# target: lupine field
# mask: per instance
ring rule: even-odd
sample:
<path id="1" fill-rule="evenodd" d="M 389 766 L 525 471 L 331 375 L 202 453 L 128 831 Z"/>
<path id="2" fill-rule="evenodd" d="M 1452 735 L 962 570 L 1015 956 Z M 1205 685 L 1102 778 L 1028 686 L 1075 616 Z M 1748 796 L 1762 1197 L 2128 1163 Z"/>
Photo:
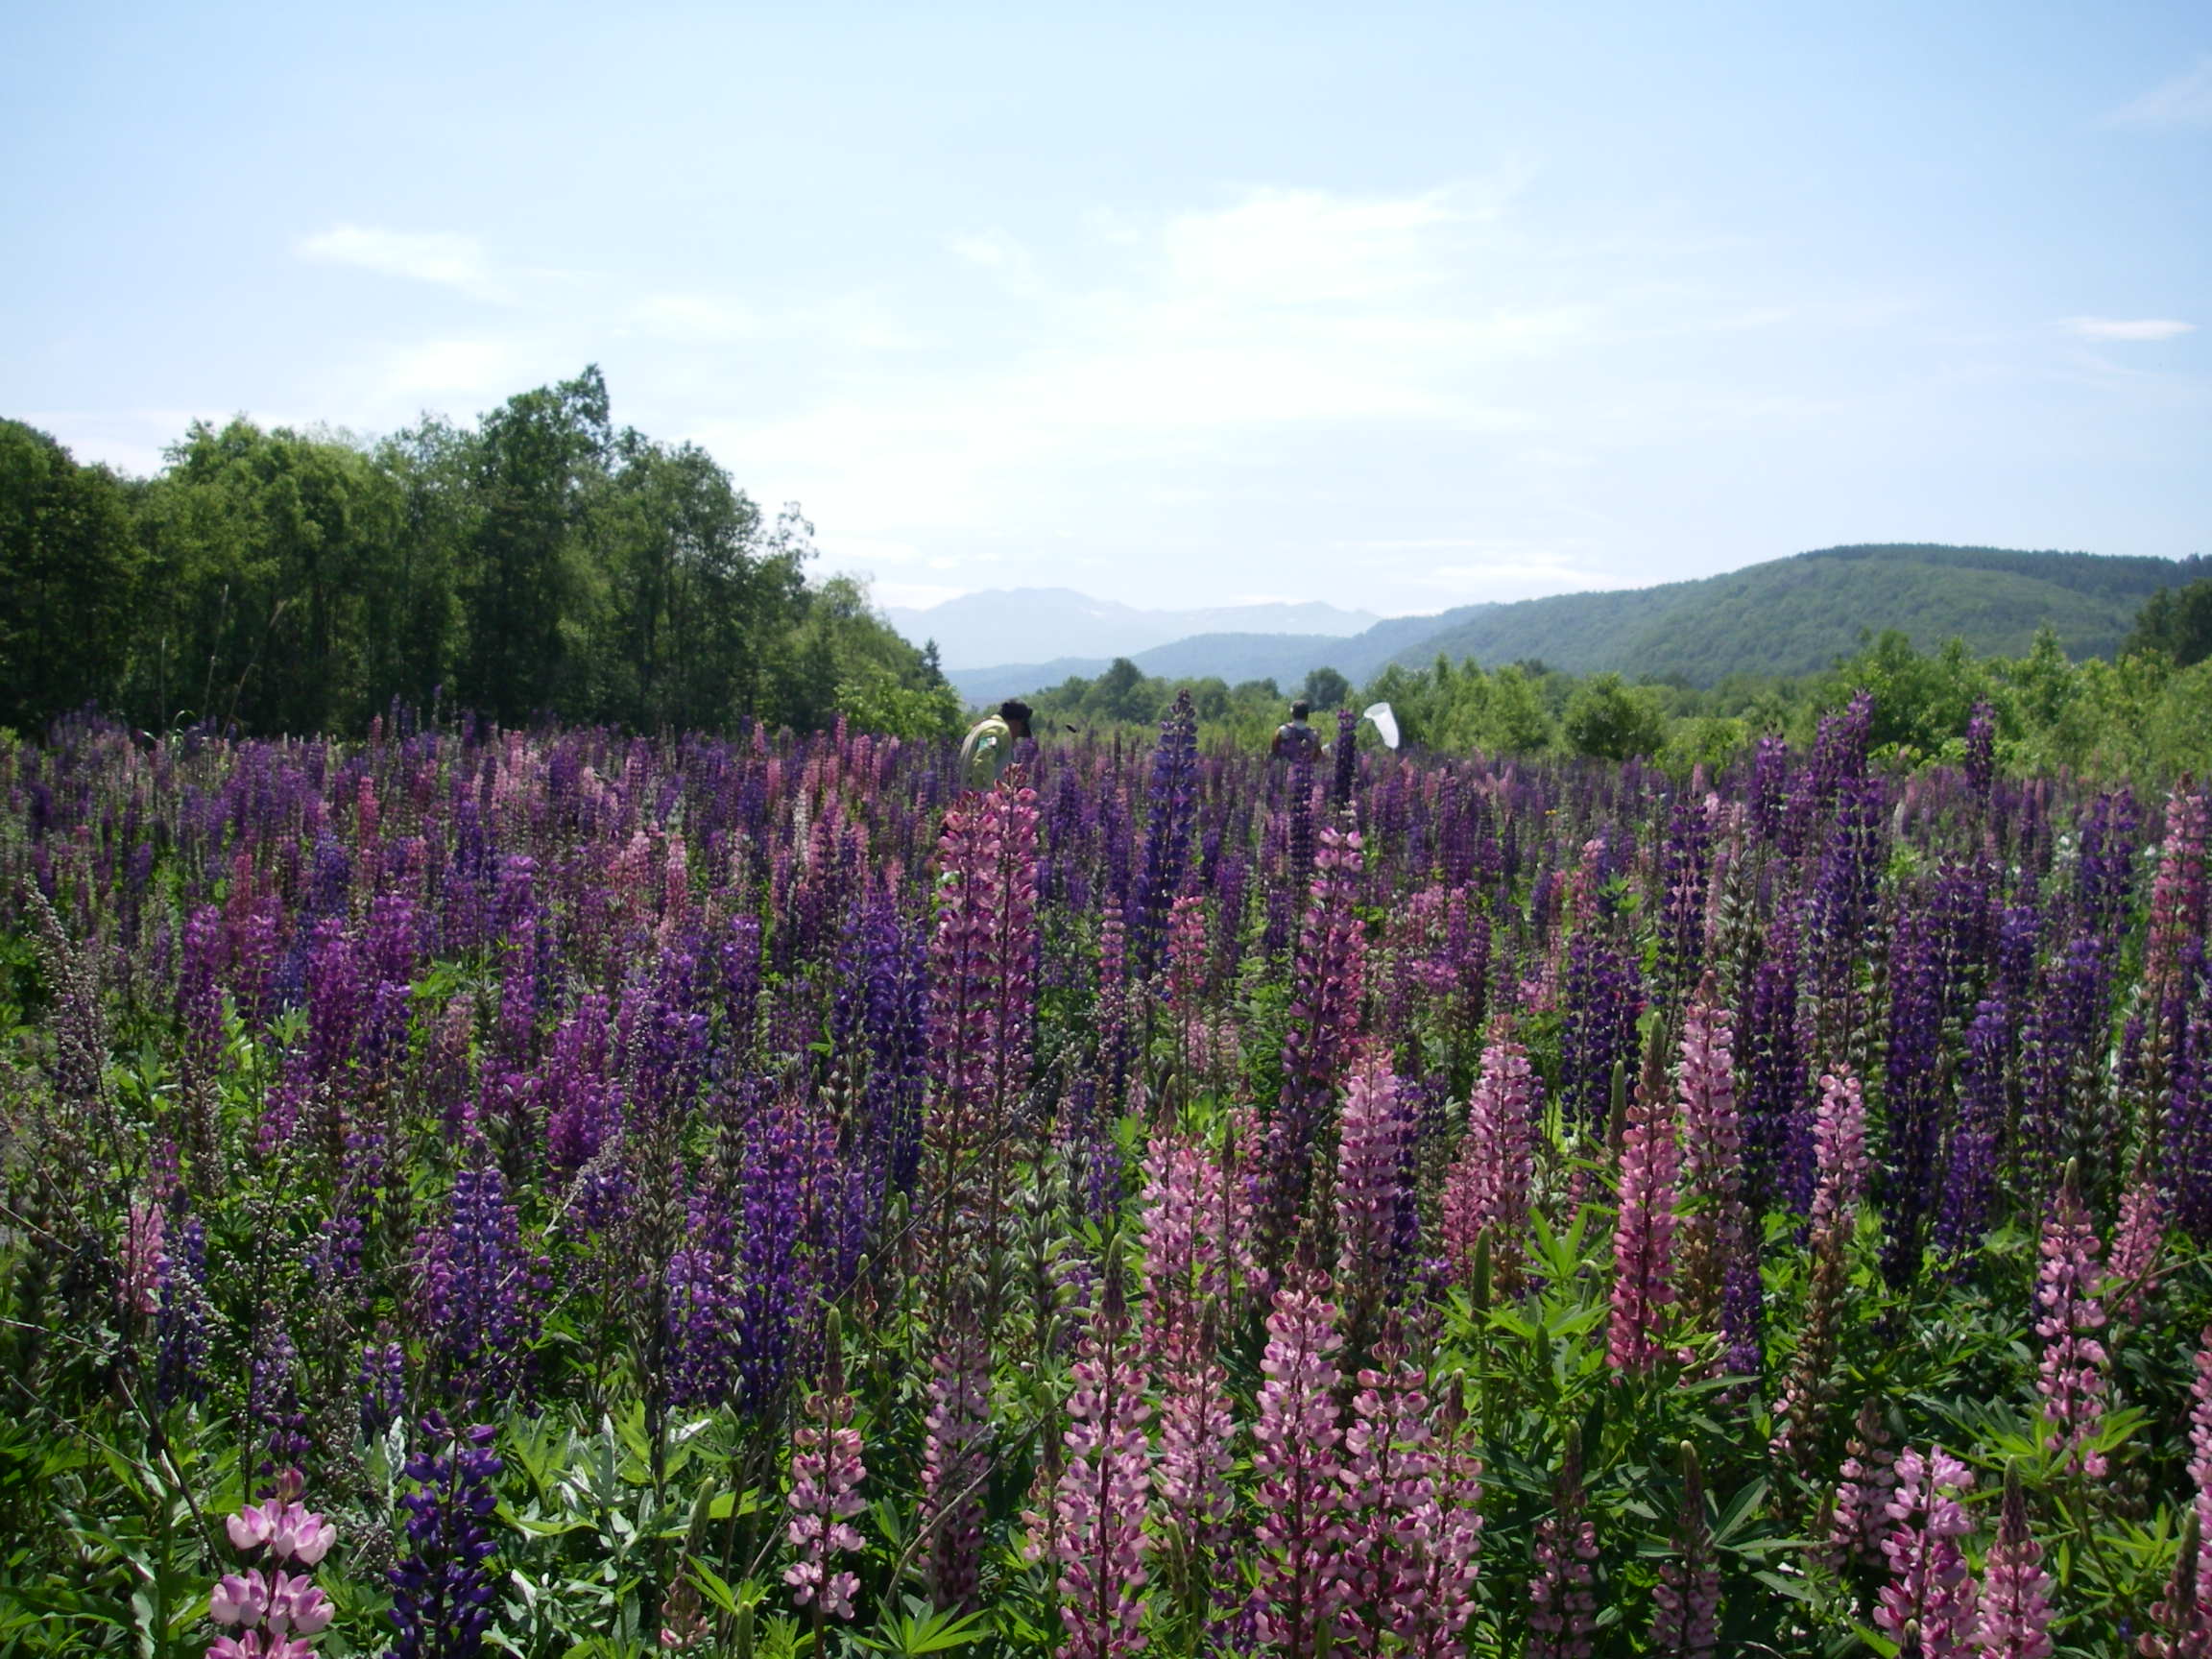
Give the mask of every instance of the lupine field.
<path id="1" fill-rule="evenodd" d="M 986 794 L 961 791 L 950 746 L 836 733 L 668 739 L 385 721 L 358 744 L 150 739 L 82 719 L 0 756 L 0 1655 L 1149 1653 L 2205 1655 L 2212 1643 L 2212 1021 L 2205 792 L 1996 776 L 1980 716 L 1961 770 L 1870 764 L 1863 698 L 1799 754 L 1773 738 L 1723 775 L 1356 751 L 1351 724 L 1318 768 L 1199 751 L 1187 700 L 1147 745 L 1049 742 Z"/>

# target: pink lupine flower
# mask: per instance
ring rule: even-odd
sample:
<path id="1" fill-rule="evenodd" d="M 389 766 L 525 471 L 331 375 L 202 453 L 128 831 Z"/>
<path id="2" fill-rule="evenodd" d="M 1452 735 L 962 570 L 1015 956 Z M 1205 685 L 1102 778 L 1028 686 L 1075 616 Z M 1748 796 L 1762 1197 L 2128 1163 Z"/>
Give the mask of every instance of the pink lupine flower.
<path id="1" fill-rule="evenodd" d="M 1382 1298 L 1399 1240 L 1402 1210 L 1410 1199 L 1406 1170 L 1416 1127 L 1407 1109 L 1408 1101 L 1385 1053 L 1376 1051 L 1358 1060 L 1347 1087 L 1340 1120 L 1334 1201 L 1339 1252 L 1338 1285 L 1355 1320 L 1355 1332 Z"/>
<path id="2" fill-rule="evenodd" d="M 1203 1343 L 1191 1342 L 1160 1378 L 1160 1448 L 1152 1478 L 1160 1520 L 1179 1530 L 1190 1569 L 1198 1582 L 1205 1582 L 1234 1505 L 1229 1479 L 1234 1467 L 1234 1416 L 1225 1369 L 1205 1351 L 1212 1347 L 1210 1328 Z"/>
<path id="3" fill-rule="evenodd" d="M 1683 1140 L 1682 1194 L 1687 1211 L 1682 1222 L 1684 1277 L 1696 1312 L 1707 1317 L 1719 1309 L 1725 1253 L 1737 1243 L 1747 1219 L 1743 1213 L 1743 1141 L 1734 1085 L 1734 1016 L 1718 1004 L 1714 979 L 1709 974 L 1686 1012 L 1678 1084 Z"/>
<path id="4" fill-rule="evenodd" d="M 1662 1562 L 1659 1584 L 1654 1591 L 1655 1611 L 1651 1635 L 1651 1651 L 1683 1659 L 1710 1659 L 1716 1649 L 1719 1598 L 1719 1574 L 1705 1512 L 1704 1485 L 1700 1466 L 1693 1445 L 1682 1443 L 1683 1489 L 1675 1534 L 1676 1551 Z"/>
<path id="5" fill-rule="evenodd" d="M 2177 969 L 2187 941 L 2203 933 L 2206 917 L 2208 805 L 2206 793 L 2177 788 L 2169 797 L 2166 812 L 2166 831 L 2150 902 L 2150 921 L 2145 952 L 2144 978 L 2154 994 L 2160 994 Z"/>
<path id="6" fill-rule="evenodd" d="M 1333 1357 L 1341 1345 L 1335 1307 L 1327 1299 L 1327 1277 L 1294 1263 L 1286 1269 L 1268 1319 L 1253 1452 L 1260 1575 L 1251 1605 L 1259 1639 L 1293 1659 L 1313 1655 L 1346 1597 L 1340 1509 L 1341 1466 L 1338 1455 L 1341 1434 L 1334 1393 L 1340 1378 Z"/>
<path id="7" fill-rule="evenodd" d="M 2033 1330 L 2045 1341 L 2037 1387 L 2044 1398 L 2043 1418 L 2056 1447 L 2064 1452 L 2067 1471 L 2093 1480 L 2106 1473 L 2106 1456 L 2092 1446 L 2104 1412 L 2108 1384 L 2106 1352 L 2096 1334 L 2106 1319 L 2097 1296 L 2099 1240 L 2079 1198 L 2070 1169 L 2043 1232 L 2036 1301 L 2040 1312 Z"/>
<path id="8" fill-rule="evenodd" d="M 1650 1371 L 1663 1357 L 1662 1331 L 1666 1309 L 1674 1301 L 1673 1267 L 1676 1180 L 1680 1152 L 1673 1096 L 1663 1088 L 1630 1105 L 1621 1162 L 1619 1207 L 1614 1241 L 1615 1271 L 1608 1358 L 1618 1381 L 1628 1374 Z"/>
<path id="9" fill-rule="evenodd" d="M 1897 1487 L 1887 1511 L 1894 1524 L 1883 1546 L 1890 1570 L 1890 1581 L 1883 1588 L 1875 1614 L 1876 1626 L 1893 1639 L 1902 1640 L 1910 1626 L 1917 1630 L 1923 1659 L 1970 1659 L 1976 1622 L 1976 1588 L 1958 1540 L 1973 1530 L 1959 1497 L 1974 1483 L 1970 1470 L 1937 1447 L 1926 1455 L 1908 1447 L 1896 1459 Z"/>
<path id="10" fill-rule="evenodd" d="M 1533 1545 L 1534 1574 L 1530 1582 L 1529 1632 L 1524 1659 L 1591 1659 L 1596 1623 L 1595 1565 L 1599 1555 L 1594 1524 L 1584 1517 L 1579 1433 L 1570 1427 L 1551 1510 L 1538 1523 Z"/>
<path id="11" fill-rule="evenodd" d="M 209 1646 L 209 1659 L 311 1659 L 312 1638 L 327 1628 L 334 1616 L 334 1608 L 308 1573 L 289 1573 L 276 1564 L 289 1561 L 310 1568 L 322 1560 L 335 1539 L 335 1527 L 299 1503 L 303 1485 L 297 1471 L 287 1470 L 278 1480 L 276 1494 L 226 1518 L 226 1530 L 233 1546 L 245 1553 L 267 1548 L 270 1566 L 223 1575 L 210 1592 L 208 1617 L 219 1627 L 237 1627 L 237 1634 L 218 1634 Z"/>
<path id="12" fill-rule="evenodd" d="M 1541 1108 L 1541 1087 L 1522 1045 L 1512 1040 L 1503 1021 L 1482 1055 L 1479 1076 L 1469 1104 L 1467 1132 L 1444 1185 L 1442 1224 L 1446 1257 L 1455 1277 L 1463 1283 L 1471 1276 L 1477 1238 L 1487 1229 L 1492 1241 L 1491 1262 L 1500 1283 L 1511 1287 L 1518 1285 L 1533 1165 L 1534 1124 Z"/>
<path id="13" fill-rule="evenodd" d="M 1146 1407 L 1129 1352 L 1119 1271 L 1110 1271 L 1103 1304 L 1070 1370 L 1074 1385 L 1066 1407 L 1070 1423 L 1062 1437 L 1069 1455 L 1055 1492 L 1061 1604 L 1069 1651 L 1082 1659 L 1136 1654 L 1147 1644 L 1140 1626 L 1143 1611 L 1147 1472 Z"/>
<path id="14" fill-rule="evenodd" d="M 1888 1526 L 1888 1508 L 1897 1482 L 1896 1459 L 1877 1399 L 1869 1397 L 1860 1407 L 1833 1502 L 1829 1533 L 1829 1552 L 1839 1571 L 1854 1564 L 1879 1565 L 1883 1558 L 1882 1542 Z"/>
<path id="15" fill-rule="evenodd" d="M 801 1555 L 783 1574 L 797 1606 L 816 1605 L 824 1617 L 846 1619 L 854 1617 L 853 1596 L 859 1586 L 855 1574 L 836 1568 L 836 1558 L 863 1549 L 863 1538 L 850 1521 L 866 1506 L 858 1489 L 866 1475 L 859 1431 L 852 1426 L 853 1402 L 844 1385 L 841 1331 L 833 1311 L 825 1337 L 827 1356 L 822 1386 L 807 1398 L 803 1408 L 808 1421 L 794 1431 L 787 1541 Z"/>
<path id="16" fill-rule="evenodd" d="M 1870 1169 L 1865 1139 L 1865 1111 L 1860 1080 L 1847 1070 L 1822 1076 L 1815 1124 L 1815 1188 L 1811 1219 L 1814 1234 L 1839 1227 L 1847 1236 L 1853 1209 L 1864 1192 Z"/>
<path id="17" fill-rule="evenodd" d="M 130 1206 L 117 1295 L 126 1310 L 149 1316 L 158 1310 L 161 1269 L 164 1258 L 165 1211 L 159 1203 L 142 1202 Z"/>
<path id="18" fill-rule="evenodd" d="M 1146 1290 L 1141 1328 L 1145 1351 L 1158 1362 L 1185 1354 L 1197 1335 L 1202 1313 L 1230 1307 L 1250 1210 L 1243 1184 L 1228 1178 L 1218 1159 L 1187 1142 L 1163 1136 L 1152 1140 L 1146 1163 L 1142 1201 L 1143 1278 Z"/>
<path id="19" fill-rule="evenodd" d="M 1475 1610 L 1483 1521 L 1480 1511 L 1482 1464 L 1476 1451 L 1478 1434 L 1465 1410 L 1463 1379 L 1455 1378 L 1445 1398 L 1433 1513 L 1427 1526 L 1427 1555 L 1418 1588 L 1408 1596 L 1394 1630 L 1419 1659 L 1441 1659 L 1463 1652 L 1459 1638 Z"/>
<path id="20" fill-rule="evenodd" d="M 2049 1632 L 2051 1577 L 2040 1569 L 2043 1551 L 2030 1534 L 2025 1498 L 2016 1470 L 2007 1470 L 1998 1539 L 1986 1558 L 1978 1639 L 1983 1659 L 2050 1659 L 2055 1646 Z"/>
<path id="21" fill-rule="evenodd" d="M 981 1483 L 988 1467 L 990 1371 L 988 1347 L 978 1328 L 959 1325 L 934 1358 L 925 1423 L 921 1506 L 925 1524 L 932 1527 L 929 1577 L 934 1602 L 941 1609 L 966 1608 L 974 1600 L 980 1573 L 984 1510 Z"/>
<path id="22" fill-rule="evenodd" d="M 1407 1363 L 1401 1343 L 1387 1338 L 1376 1347 L 1377 1367 L 1360 1370 L 1344 1440 L 1345 1560 L 1352 1603 L 1339 1619 L 1339 1629 L 1364 1649 L 1372 1648 L 1379 1626 L 1387 1623 L 1394 1631 L 1403 1618 L 1410 1630 L 1418 1626 L 1418 1595 L 1437 1512 L 1436 1479 L 1440 1461 L 1434 1451 L 1423 1371 Z"/>
<path id="23" fill-rule="evenodd" d="M 2165 1216 L 2163 1201 L 2155 1184 L 2144 1179 L 2131 1185 L 2124 1195 L 2109 1262 L 2111 1283 L 2119 1297 L 2111 1310 L 2117 1317 L 2132 1323 L 2140 1320 L 2157 1285 L 2155 1267 L 2163 1238 Z"/>

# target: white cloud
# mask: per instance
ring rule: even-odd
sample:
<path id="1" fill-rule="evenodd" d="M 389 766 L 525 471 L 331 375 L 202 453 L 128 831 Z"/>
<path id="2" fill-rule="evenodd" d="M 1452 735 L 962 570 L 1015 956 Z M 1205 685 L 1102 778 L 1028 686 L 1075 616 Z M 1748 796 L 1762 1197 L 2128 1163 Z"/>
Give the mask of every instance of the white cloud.
<path id="1" fill-rule="evenodd" d="M 872 596 L 878 606 L 921 610 L 928 610 L 964 595 L 973 589 L 960 587 L 921 584 L 878 583 L 871 586 Z"/>
<path id="2" fill-rule="evenodd" d="M 2212 127 L 2212 55 L 2200 56 L 2191 69 L 2165 82 L 2108 114 L 2106 124 L 2158 127 Z"/>
<path id="3" fill-rule="evenodd" d="M 726 297 L 690 293 L 667 293 L 648 296 L 637 303 L 632 312 L 630 327 L 653 337 L 690 343 L 717 343 L 760 337 L 764 329 L 760 316 L 740 301 Z"/>
<path id="4" fill-rule="evenodd" d="M 401 348 L 391 354 L 384 364 L 378 390 L 387 400 L 402 401 L 432 395 L 457 395 L 500 398 L 523 385 L 523 370 L 517 348 L 502 340 L 455 339 L 431 341 Z"/>
<path id="5" fill-rule="evenodd" d="M 342 223 L 328 230 L 302 239 L 295 249 L 300 257 L 314 262 L 349 266 L 455 289 L 482 300 L 504 302 L 511 298 L 504 284 L 494 276 L 479 244 L 471 237 L 448 233 L 404 232 Z"/>
<path id="6" fill-rule="evenodd" d="M 2083 317 L 2065 320 L 2062 325 L 2077 335 L 2090 340 L 2130 342 L 2159 342 L 2169 340 L 2196 330 L 2197 325 L 2187 322 L 2170 319 L 2112 319 Z"/>

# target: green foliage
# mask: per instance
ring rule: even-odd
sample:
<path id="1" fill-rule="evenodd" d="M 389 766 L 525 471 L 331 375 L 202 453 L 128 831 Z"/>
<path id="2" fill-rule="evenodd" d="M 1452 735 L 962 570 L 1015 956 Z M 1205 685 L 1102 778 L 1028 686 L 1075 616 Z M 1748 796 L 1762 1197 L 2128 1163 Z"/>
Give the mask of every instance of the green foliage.
<path id="1" fill-rule="evenodd" d="M 125 666 L 138 592 L 140 550 L 132 532 L 129 489 L 104 467 L 79 467 L 54 440 L 19 422 L 0 420 L 0 724 L 31 727 L 50 713 L 115 694 Z"/>
<path id="2" fill-rule="evenodd" d="M 1665 740 L 1664 720 L 1650 700 L 1625 688 L 1617 674 L 1598 674 L 1578 686 L 1569 703 L 1563 727 L 1565 736 L 1577 755 L 1615 761 L 1654 754 Z"/>
<path id="3" fill-rule="evenodd" d="M 2128 652 L 2161 652 L 2180 667 L 2189 667 L 2212 656 L 2212 577 L 2152 594 L 2143 608 L 2125 646 Z"/>
<path id="4" fill-rule="evenodd" d="M 792 509 L 771 523 L 705 451 L 613 426 L 606 384 L 595 367 L 571 380 L 518 394 L 468 429 L 434 418 L 370 446 L 341 432 L 196 422 L 170 451 L 164 472 L 140 485 L 76 464 L 51 440 L 12 421 L 0 426 L 0 721 L 28 729 L 93 698 L 150 730 L 206 720 L 253 732 L 358 732 L 394 701 L 471 709 L 512 724 L 547 714 L 646 730 L 723 727 L 748 718 L 816 728 L 837 717 L 916 737 L 952 731 L 959 712 L 935 665 L 893 632 L 852 582 L 808 583 L 812 528 Z"/>

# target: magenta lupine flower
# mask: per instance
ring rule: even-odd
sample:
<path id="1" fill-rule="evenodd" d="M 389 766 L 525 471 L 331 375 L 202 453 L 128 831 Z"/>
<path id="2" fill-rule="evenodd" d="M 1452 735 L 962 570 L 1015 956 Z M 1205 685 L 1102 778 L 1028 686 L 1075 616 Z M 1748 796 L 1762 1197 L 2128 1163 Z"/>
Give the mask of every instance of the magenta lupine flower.
<path id="1" fill-rule="evenodd" d="M 1189 1356 L 1200 1334 L 1200 1317 L 1217 1311 L 1226 1317 L 1235 1289 L 1235 1272 L 1248 1216 L 1243 1183 L 1228 1179 L 1219 1162 L 1203 1148 L 1163 1135 L 1152 1140 L 1147 1160 L 1142 1216 L 1143 1281 L 1146 1289 L 1142 1327 L 1145 1351 L 1157 1360 Z"/>
<path id="2" fill-rule="evenodd" d="M 1063 1437 L 1068 1455 L 1055 1493 L 1061 1607 L 1070 1651 L 1081 1659 L 1135 1654 L 1147 1645 L 1141 1628 L 1146 1574 L 1147 1417 L 1141 1378 L 1132 1361 L 1118 1269 L 1110 1271 L 1103 1304 L 1070 1369 L 1073 1386 L 1066 1407 L 1070 1422 Z"/>
<path id="3" fill-rule="evenodd" d="M 1503 1022 L 1482 1054 L 1479 1076 L 1470 1101 L 1467 1131 L 1444 1185 L 1442 1225 L 1446 1258 L 1455 1278 L 1464 1284 L 1472 1274 L 1476 1241 L 1485 1228 L 1491 1235 L 1491 1262 L 1502 1285 L 1516 1286 L 1527 1225 L 1529 1184 L 1533 1169 L 1534 1125 L 1541 1109 L 1541 1085 L 1521 1044 L 1510 1039 Z"/>
<path id="4" fill-rule="evenodd" d="M 2188 941 L 2202 935 L 2206 919 L 2208 800 L 2204 792 L 2176 788 L 2169 797 L 2166 813 L 2166 832 L 2151 898 L 2149 929 L 2145 953 L 2144 978 L 2154 996 L 2160 995 L 2177 969 Z"/>
<path id="5" fill-rule="evenodd" d="M 1315 1653 L 1348 1594 L 1342 1551 L 1340 1431 L 1334 1391 L 1341 1378 L 1333 1358 L 1340 1346 L 1336 1309 L 1327 1298 L 1327 1277 L 1294 1264 L 1286 1270 L 1269 1315 L 1254 1434 L 1255 1536 L 1261 1570 L 1250 1606 L 1259 1639 L 1291 1659 L 1305 1659 Z"/>
<path id="6" fill-rule="evenodd" d="M 2044 1398 L 2043 1419 L 2056 1447 L 2065 1453 L 2065 1470 L 2093 1480 L 2106 1474 L 2106 1457 L 2091 1446 L 2103 1416 L 2108 1386 L 2106 1351 L 2096 1334 L 2106 1319 L 2097 1296 L 2099 1240 L 2078 1195 L 2071 1170 L 2060 1190 L 2042 1236 L 2036 1301 L 2039 1313 L 2033 1329 L 2044 1343 L 2037 1388 Z"/>
<path id="7" fill-rule="evenodd" d="M 1682 1443 L 1683 1489 L 1675 1533 L 1675 1552 L 1663 1559 L 1654 1595 L 1655 1610 L 1651 1634 L 1651 1650 L 1677 1659 L 1712 1659 L 1717 1642 L 1719 1591 L 1719 1566 L 1707 1519 L 1701 1469 L 1693 1445 Z"/>
<path id="8" fill-rule="evenodd" d="M 2039 1567 L 2044 1552 L 2030 1533 L 2025 1497 L 2015 1469 L 2007 1472 L 1998 1537 L 1985 1561 L 1978 1637 L 1982 1659 L 2050 1659 L 2055 1646 L 2049 1632 L 2051 1577 Z"/>
<path id="9" fill-rule="evenodd" d="M 1379 1628 L 1385 1624 L 1403 1638 L 1420 1626 L 1419 1598 L 1438 1513 L 1437 1477 L 1441 1461 L 1434 1450 L 1424 1371 L 1406 1362 L 1402 1343 L 1387 1339 L 1376 1345 L 1376 1367 L 1360 1369 L 1344 1437 L 1344 1552 L 1350 1602 L 1339 1618 L 1339 1630 L 1364 1650 L 1373 1648 Z"/>
<path id="10" fill-rule="evenodd" d="M 1445 1397 L 1433 1511 L 1426 1526 L 1426 1558 L 1417 1591 L 1406 1598 L 1394 1631 L 1420 1659 L 1442 1659 L 1463 1652 L 1460 1637 L 1475 1610 L 1483 1519 L 1480 1511 L 1482 1465 L 1477 1452 L 1477 1429 L 1465 1410 L 1463 1381 L 1455 1377 Z"/>
<path id="11" fill-rule="evenodd" d="M 1213 1346 L 1210 1341 L 1194 1341 L 1159 1375 L 1160 1455 L 1151 1474 L 1162 1526 L 1178 1528 L 1191 1579 L 1199 1585 L 1207 1583 L 1233 1507 L 1230 1479 L 1235 1463 L 1235 1416 L 1225 1369 L 1205 1351 Z"/>
<path id="12" fill-rule="evenodd" d="M 1897 1486 L 1887 1510 L 1893 1525 L 1883 1545 L 1891 1576 L 1881 1592 L 1874 1622 L 1884 1633 L 1901 1642 L 1910 1626 L 1917 1631 L 1922 1659 L 1971 1659 L 1976 1623 L 1976 1588 L 1959 1541 L 1973 1528 L 1958 1498 L 1974 1484 L 1972 1472 L 1938 1447 L 1926 1454 L 1907 1447 L 1896 1462 Z"/>
<path id="13" fill-rule="evenodd" d="M 1533 1543 L 1533 1573 L 1529 1588 L 1529 1632 L 1524 1651 L 1525 1659 L 1591 1659 L 1596 1623 L 1595 1566 L 1599 1553 L 1594 1524 L 1584 1516 L 1579 1432 L 1570 1427 L 1554 1494 L 1554 1507 L 1538 1523 Z"/>
<path id="14" fill-rule="evenodd" d="M 1838 1074 L 1824 1074 L 1820 1080 L 1820 1097 L 1815 1119 L 1815 1184 L 1811 1224 L 1815 1235 L 1839 1227 L 1847 1238 L 1855 1206 L 1864 1192 L 1870 1169 L 1865 1138 L 1865 1112 L 1860 1080 L 1846 1070 Z"/>
<path id="15" fill-rule="evenodd" d="M 1852 1565 L 1879 1565 L 1884 1558 L 1882 1545 L 1889 1525 L 1888 1506 L 1895 1492 L 1897 1454 L 1889 1447 L 1889 1437 L 1878 1401 L 1871 1396 L 1862 1403 L 1846 1451 L 1831 1510 L 1829 1539 L 1830 1555 L 1839 1572 Z"/>
<path id="16" fill-rule="evenodd" d="M 1036 956 L 1036 850 L 1039 816 L 1033 791 L 1005 782 L 946 813 L 939 850 L 942 881 L 931 955 L 929 1050 L 935 1134 L 950 1150 L 971 1145 L 1019 1104 L 1027 1085 L 1034 1022 L 1033 985 Z"/>
<path id="17" fill-rule="evenodd" d="M 2114 1315 L 2132 1324 L 2139 1321 L 2157 1286 L 2156 1263 L 2163 1238 L 2166 1216 L 2163 1199 L 2154 1183 L 2145 1179 L 2132 1184 L 2122 1197 L 2118 1223 L 2109 1259 L 2109 1281 L 2118 1297 L 2111 1310 Z"/>
<path id="18" fill-rule="evenodd" d="M 1631 1104 L 1621 1160 L 1619 1206 L 1614 1241 L 1615 1273 L 1608 1354 L 1617 1381 L 1628 1374 L 1651 1371 L 1663 1357 L 1662 1329 L 1666 1309 L 1676 1299 L 1673 1282 L 1676 1179 L 1680 1156 L 1674 1098 L 1669 1091 L 1661 1090 Z"/>
<path id="19" fill-rule="evenodd" d="M 827 1355 L 821 1387 L 807 1398 L 803 1408 L 807 1421 L 794 1431 L 787 1541 L 800 1556 L 783 1574 L 797 1606 L 817 1605 L 823 1617 L 852 1619 L 857 1575 L 836 1566 L 836 1557 L 861 1550 L 864 1541 L 850 1521 L 866 1507 L 858 1489 L 866 1475 L 860 1434 L 853 1425 L 853 1402 L 844 1385 L 841 1330 L 833 1311 L 825 1335 Z"/>
<path id="20" fill-rule="evenodd" d="M 965 1609 L 974 1603 L 979 1581 L 984 1514 L 982 1486 L 989 1470 L 989 1350 L 979 1330 L 972 1322 L 957 1326 L 933 1359 L 923 1455 L 921 1506 L 922 1523 L 931 1529 L 928 1575 L 935 1605 L 941 1609 Z"/>
<path id="21" fill-rule="evenodd" d="M 1385 1052 L 1375 1052 L 1358 1062 L 1346 1090 L 1340 1119 L 1334 1202 L 1339 1253 L 1338 1285 L 1357 1325 L 1382 1301 L 1403 1231 L 1401 1212 L 1412 1199 L 1407 1169 L 1416 1127 L 1408 1110 L 1409 1102 Z"/>
<path id="22" fill-rule="evenodd" d="M 1169 922 L 1169 1003 L 1180 1019 L 1185 1066 L 1202 1070 L 1212 1058 L 1204 1007 L 1209 960 L 1208 921 L 1204 900 L 1195 894 L 1185 894 L 1174 901 Z"/>

